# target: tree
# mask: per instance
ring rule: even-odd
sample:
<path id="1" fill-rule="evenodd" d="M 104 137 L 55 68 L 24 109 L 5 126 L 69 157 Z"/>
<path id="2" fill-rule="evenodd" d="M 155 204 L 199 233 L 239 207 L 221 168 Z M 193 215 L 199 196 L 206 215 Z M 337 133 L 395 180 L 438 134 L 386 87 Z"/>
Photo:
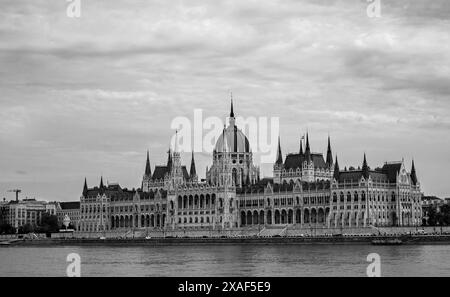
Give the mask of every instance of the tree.
<path id="1" fill-rule="evenodd" d="M 28 223 L 24 225 L 19 227 L 18 232 L 20 234 L 26 234 L 34 232 L 35 229 L 34 226 Z"/>
<path id="2" fill-rule="evenodd" d="M 55 233 L 59 231 L 59 227 L 58 220 L 57 216 L 48 214 L 49 213 L 44 213 L 42 216 L 40 224 L 38 229 L 40 233 Z"/>
<path id="3" fill-rule="evenodd" d="M 0 234 L 15 234 L 16 230 L 15 229 L 12 225 L 5 223 L 4 223 L 0 225 Z"/>
<path id="4" fill-rule="evenodd" d="M 435 206 L 431 206 L 428 212 L 428 225 L 431 226 L 436 226 L 437 222 L 437 213 L 436 208 Z"/>
<path id="5" fill-rule="evenodd" d="M 428 225 L 431 226 L 438 226 L 436 225 L 443 226 L 449 226 L 450 224 L 450 205 L 447 204 L 445 205 L 440 206 L 439 212 L 437 211 L 437 207 L 435 206 L 430 207 L 428 214 L 429 219 L 428 220 Z"/>

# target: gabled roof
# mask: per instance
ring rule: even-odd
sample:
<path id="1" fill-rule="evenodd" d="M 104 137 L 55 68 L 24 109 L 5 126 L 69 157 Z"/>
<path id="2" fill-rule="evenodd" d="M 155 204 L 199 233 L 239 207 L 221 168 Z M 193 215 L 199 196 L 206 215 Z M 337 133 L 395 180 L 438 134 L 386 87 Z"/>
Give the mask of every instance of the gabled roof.
<path id="1" fill-rule="evenodd" d="M 286 161 L 285 159 L 284 167 L 287 171 L 291 169 L 295 170 L 298 168 L 302 168 L 302 165 L 305 160 L 306 162 L 306 156 L 304 153 L 303 155 L 297 154 L 290 154 L 286 156 Z M 326 169 L 328 168 L 324 159 L 323 154 L 317 153 L 313 153 L 312 155 L 311 153 L 311 158 L 314 164 L 315 168 Z"/>
<path id="2" fill-rule="evenodd" d="M 381 170 L 387 177 L 389 181 L 389 182 L 394 183 L 396 182 L 397 175 L 400 171 L 402 166 L 402 163 L 400 162 L 396 163 L 386 163 Z"/>
<path id="3" fill-rule="evenodd" d="M 164 179 L 165 175 L 170 172 L 168 166 L 156 166 L 154 170 L 152 178 L 153 180 L 157 180 Z"/>
<path id="4" fill-rule="evenodd" d="M 105 186 L 101 189 L 98 187 L 96 187 L 89 189 L 84 197 L 96 197 L 99 195 L 104 195 L 114 200 L 121 199 L 131 199 L 135 192 L 134 190 L 129 190 L 125 188 L 123 190 L 118 184 L 115 184 L 111 185 Z"/>
<path id="5" fill-rule="evenodd" d="M 351 170 L 349 171 L 340 171 L 339 176 L 339 180 L 337 180 L 341 183 L 346 182 L 359 182 L 363 176 L 363 171 L 361 170 Z M 378 171 L 369 171 L 369 175 L 372 180 L 382 182 L 390 182 L 387 176 L 384 172 Z M 395 179 L 394 182 L 395 184 Z"/>
<path id="6" fill-rule="evenodd" d="M 62 210 L 76 209 L 80 209 L 80 203 L 79 201 L 76 201 L 72 202 L 61 202 L 59 203 Z"/>
<path id="7" fill-rule="evenodd" d="M 170 170 L 168 166 L 156 166 L 154 171 L 153 173 L 152 180 L 160 180 L 165 178 L 166 174 L 170 173 Z M 183 175 L 184 179 L 188 180 L 189 178 L 189 174 L 187 170 L 186 166 L 182 166 L 181 168 Z"/>

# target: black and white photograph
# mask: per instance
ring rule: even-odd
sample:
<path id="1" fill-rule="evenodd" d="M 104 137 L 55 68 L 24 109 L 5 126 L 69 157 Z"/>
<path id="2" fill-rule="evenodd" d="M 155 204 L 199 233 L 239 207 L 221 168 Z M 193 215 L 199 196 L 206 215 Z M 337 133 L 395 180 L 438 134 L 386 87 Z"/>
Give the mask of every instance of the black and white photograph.
<path id="1" fill-rule="evenodd" d="M 148 277 L 157 288 L 159 279 L 174 280 L 168 287 L 173 292 L 200 296 L 233 293 L 241 296 L 273 293 L 279 287 L 274 278 L 450 277 L 450 0 L 110 0 L 0 0 L 0 277 Z"/>

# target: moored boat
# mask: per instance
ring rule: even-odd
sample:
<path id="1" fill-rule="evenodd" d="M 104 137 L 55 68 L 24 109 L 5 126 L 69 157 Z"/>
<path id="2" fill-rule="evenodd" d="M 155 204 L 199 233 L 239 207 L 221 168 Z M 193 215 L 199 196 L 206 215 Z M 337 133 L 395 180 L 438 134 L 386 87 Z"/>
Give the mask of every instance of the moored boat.
<path id="1" fill-rule="evenodd" d="M 374 245 L 399 245 L 403 244 L 403 241 L 400 239 L 396 238 L 394 239 L 385 239 L 373 240 L 372 243 Z"/>

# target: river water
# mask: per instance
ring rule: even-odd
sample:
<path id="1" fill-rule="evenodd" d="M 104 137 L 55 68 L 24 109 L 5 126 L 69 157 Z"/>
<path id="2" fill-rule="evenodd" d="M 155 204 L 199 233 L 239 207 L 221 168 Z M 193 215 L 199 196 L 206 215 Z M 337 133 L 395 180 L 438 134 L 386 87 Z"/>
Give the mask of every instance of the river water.
<path id="1" fill-rule="evenodd" d="M 367 258 L 370 253 L 379 253 L 381 260 L 381 276 L 450 276 L 450 245 L 373 246 L 369 245 L 252 245 L 185 246 L 135 246 L 131 247 L 117 246 L 17 247 L 0 247 L 0 276 L 66 276 L 67 265 L 66 258 L 69 253 L 78 253 L 81 258 L 81 276 L 176 276 L 180 277 L 201 276 L 209 277 L 214 276 L 285 276 L 289 277 L 302 276 L 366 276 Z"/>

